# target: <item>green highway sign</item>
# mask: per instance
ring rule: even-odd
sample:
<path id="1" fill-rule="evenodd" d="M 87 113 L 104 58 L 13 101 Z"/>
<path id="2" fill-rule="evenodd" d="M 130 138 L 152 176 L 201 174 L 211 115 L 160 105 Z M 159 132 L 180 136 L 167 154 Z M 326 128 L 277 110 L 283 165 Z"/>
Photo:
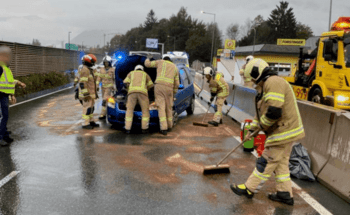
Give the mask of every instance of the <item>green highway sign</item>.
<path id="1" fill-rule="evenodd" d="M 65 45 L 65 49 L 74 50 L 78 51 L 78 49 L 79 49 L 77 45 L 75 44 L 69 43 L 71 44 L 67 43 Z"/>

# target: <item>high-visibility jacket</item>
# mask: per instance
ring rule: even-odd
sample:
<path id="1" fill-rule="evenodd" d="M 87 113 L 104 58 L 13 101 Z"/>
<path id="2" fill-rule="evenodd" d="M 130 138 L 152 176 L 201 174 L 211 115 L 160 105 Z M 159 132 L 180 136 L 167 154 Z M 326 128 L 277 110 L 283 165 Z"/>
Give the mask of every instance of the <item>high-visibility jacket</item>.
<path id="1" fill-rule="evenodd" d="M 264 82 L 262 90 L 263 94 L 261 98 L 257 104 L 258 114 L 260 118 L 255 117 L 251 125 L 253 129 L 257 128 L 259 126 L 265 131 L 267 138 L 265 144 L 265 146 L 279 145 L 296 141 L 304 137 L 305 135 L 301 117 L 299 111 L 295 95 L 291 86 L 287 81 L 280 77 L 276 76 L 271 76 Z"/>
<path id="2" fill-rule="evenodd" d="M 174 94 L 176 94 L 178 90 L 179 84 L 179 73 L 177 68 L 176 65 L 171 62 L 163 60 L 150 61 L 148 58 L 144 63 L 146 67 L 157 68 L 157 77 L 155 83 L 157 84 L 161 84 L 163 85 L 172 87 L 174 90 Z"/>
<path id="3" fill-rule="evenodd" d="M 79 75 L 80 71 L 83 67 L 83 65 L 80 65 L 78 68 L 78 73 L 75 77 L 74 82 L 74 86 L 76 86 L 79 81 Z"/>
<path id="4" fill-rule="evenodd" d="M 97 97 L 96 84 L 96 80 L 95 75 L 96 71 L 95 70 L 90 68 L 85 65 L 84 65 L 80 71 L 79 69 L 79 99 L 83 99 L 87 97 L 91 97 L 92 99 L 96 99 Z"/>
<path id="5" fill-rule="evenodd" d="M 3 71 L 0 78 L 0 92 L 7 94 L 9 94 L 13 95 L 15 92 L 15 83 L 12 72 L 6 65 L 0 63 L 1 68 L 2 66 L 2 71 Z"/>
<path id="6" fill-rule="evenodd" d="M 105 88 L 110 88 L 114 87 L 115 77 L 115 68 L 113 67 L 109 67 L 106 71 L 106 68 L 102 67 L 104 68 L 100 68 L 100 71 L 97 77 L 96 85 L 98 86 L 102 80 L 102 87 Z"/>
<path id="7" fill-rule="evenodd" d="M 135 70 L 137 71 L 131 71 L 124 80 L 123 83 L 128 84 L 129 84 L 128 90 L 128 94 L 135 93 L 142 93 L 148 96 L 148 90 L 152 88 L 153 87 L 153 83 L 149 75 L 145 72 L 140 70 Z"/>
<path id="8" fill-rule="evenodd" d="M 222 73 L 217 73 L 214 78 L 211 79 L 209 83 L 209 86 L 211 93 L 216 94 L 217 97 L 227 97 L 229 94 L 229 87 L 227 83 L 225 81 Z"/>

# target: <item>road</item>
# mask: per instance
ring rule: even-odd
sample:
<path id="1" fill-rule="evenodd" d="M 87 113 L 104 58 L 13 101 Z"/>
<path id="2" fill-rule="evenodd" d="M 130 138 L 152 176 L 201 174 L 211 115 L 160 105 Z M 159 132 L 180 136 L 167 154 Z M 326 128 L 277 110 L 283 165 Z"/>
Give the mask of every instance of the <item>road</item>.
<path id="1" fill-rule="evenodd" d="M 202 174 L 202 166 L 213 164 L 239 143 L 234 136 L 238 136 L 240 131 L 238 124 L 228 117 L 224 117 L 224 124 L 217 127 L 200 127 L 191 125 L 193 121 L 201 121 L 205 111 L 199 99 L 196 103 L 195 115 L 189 116 L 182 114 L 176 127 L 166 136 L 156 133 L 127 135 L 120 131 L 112 128 L 103 121 L 101 127 L 93 130 L 82 130 L 80 125 L 81 111 L 81 104 L 73 99 L 73 88 L 49 96 L 15 106 L 10 108 L 9 130 L 13 132 L 14 142 L 10 147 L 0 147 L 0 196 L 1 214 L 49 214 L 53 215 L 66 214 L 310 214 L 349 214 L 350 205 L 316 182 L 309 182 L 293 179 L 295 204 L 293 207 L 270 201 L 267 197 L 267 192 L 274 192 L 273 178 L 267 182 L 262 190 L 252 200 L 237 196 L 230 190 L 229 183 L 243 183 L 255 167 L 255 158 L 253 154 L 244 152 L 240 149 L 227 159 L 231 173 L 206 176 Z M 96 103 L 96 119 L 102 101 Z M 206 116 L 207 122 L 214 113 L 210 113 Z"/>

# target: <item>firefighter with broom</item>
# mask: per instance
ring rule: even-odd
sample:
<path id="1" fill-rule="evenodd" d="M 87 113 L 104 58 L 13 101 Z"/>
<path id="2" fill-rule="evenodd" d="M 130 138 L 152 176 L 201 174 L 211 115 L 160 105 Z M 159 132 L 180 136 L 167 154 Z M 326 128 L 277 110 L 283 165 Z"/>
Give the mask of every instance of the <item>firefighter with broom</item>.
<path id="1" fill-rule="evenodd" d="M 253 130 L 262 129 L 266 134 L 265 149 L 261 157 L 257 159 L 255 169 L 244 184 L 231 184 L 230 186 L 233 192 L 239 196 L 243 195 L 250 199 L 254 196 L 274 172 L 275 176 L 276 188 L 277 192 L 273 194 L 268 194 L 269 199 L 290 205 L 294 205 L 290 174 L 288 164 L 292 146 L 295 141 L 299 140 L 305 136 L 304 130 L 297 103 L 293 90 L 288 82 L 278 76 L 276 72 L 270 69 L 268 64 L 263 59 L 255 58 L 249 62 L 246 66 L 244 74 L 249 74 L 255 84 L 262 90 L 256 97 L 256 105 L 257 113 L 252 125 Z"/>
<path id="2" fill-rule="evenodd" d="M 210 67 L 206 67 L 205 69 L 204 67 L 204 74 L 208 81 L 211 94 L 210 102 L 212 103 L 215 97 L 217 97 L 216 101 L 217 109 L 215 114 L 213 120 L 209 121 L 208 123 L 217 127 L 220 124 L 222 124 L 222 108 L 224 104 L 227 105 L 226 98 L 228 97 L 229 93 L 229 87 L 227 83 L 225 81 L 223 77 L 223 74 L 219 72 L 215 73 L 214 74 L 214 70 Z"/>

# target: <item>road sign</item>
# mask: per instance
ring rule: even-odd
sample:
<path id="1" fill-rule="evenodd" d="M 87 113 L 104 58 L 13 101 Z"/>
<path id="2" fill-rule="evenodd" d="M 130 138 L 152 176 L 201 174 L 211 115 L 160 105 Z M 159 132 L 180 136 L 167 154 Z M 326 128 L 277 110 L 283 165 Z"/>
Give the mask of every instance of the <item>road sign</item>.
<path id="1" fill-rule="evenodd" d="M 77 45 L 75 44 L 69 43 L 71 44 L 67 43 L 65 45 L 66 50 L 67 49 L 74 50 L 78 51 L 79 49 Z"/>
<path id="2" fill-rule="evenodd" d="M 236 41 L 235 40 L 227 39 L 225 41 L 225 49 L 235 50 L 235 45 Z"/>
<path id="3" fill-rule="evenodd" d="M 305 39 L 278 39 L 277 41 L 277 45 L 286 45 L 301 46 L 305 46 Z"/>
<path id="4" fill-rule="evenodd" d="M 146 40 L 146 48 L 149 48 L 158 49 L 158 39 L 148 38 Z"/>

